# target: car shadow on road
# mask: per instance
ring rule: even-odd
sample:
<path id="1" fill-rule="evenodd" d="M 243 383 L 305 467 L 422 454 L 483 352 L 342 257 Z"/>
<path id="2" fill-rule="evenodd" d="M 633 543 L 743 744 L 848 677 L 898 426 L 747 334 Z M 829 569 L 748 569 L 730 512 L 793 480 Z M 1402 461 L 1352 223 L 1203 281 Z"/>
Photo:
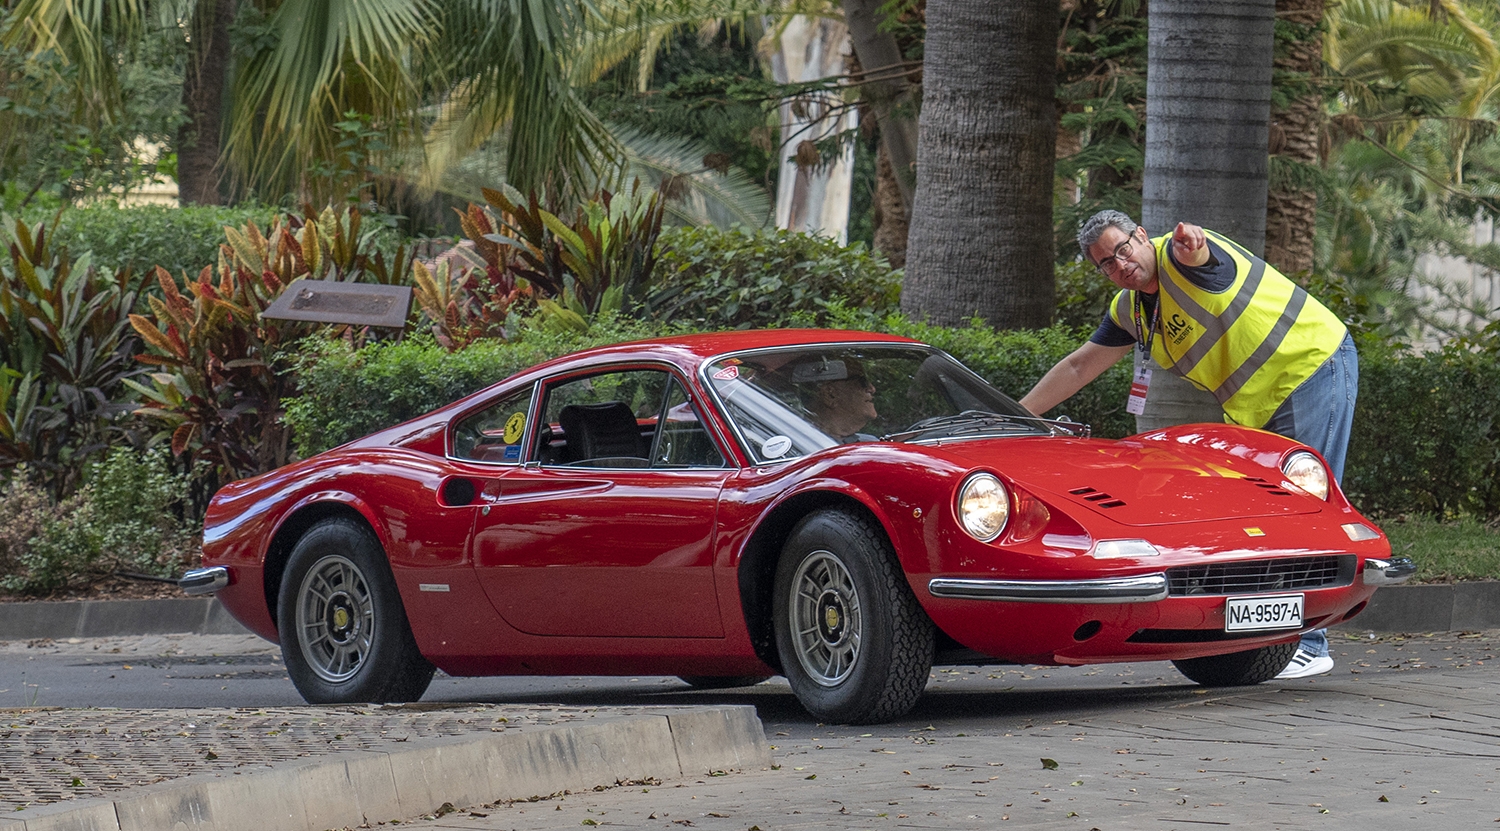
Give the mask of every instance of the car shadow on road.
<path id="1" fill-rule="evenodd" d="M 1074 718 L 1087 714 L 1098 715 L 1138 708 L 1186 703 L 1198 700 L 1210 691 L 1189 682 L 1131 686 L 1103 683 L 1092 686 L 1078 686 L 1076 681 L 1068 687 L 1051 684 L 1030 689 L 1019 685 L 982 689 L 952 689 L 934 682 L 911 712 L 899 719 L 898 724 L 943 722 L 976 718 L 1009 717 L 1024 723 L 1032 718 Z M 473 689 L 463 691 L 473 703 L 527 705 L 550 704 L 585 707 L 641 707 L 754 705 L 763 724 L 814 725 L 818 723 L 800 704 L 780 677 L 755 686 L 726 690 L 700 691 L 674 680 L 592 678 L 578 690 L 555 689 L 472 698 Z M 656 681 L 653 687 L 641 688 L 642 681 Z M 440 701 L 450 697 L 439 693 Z"/>

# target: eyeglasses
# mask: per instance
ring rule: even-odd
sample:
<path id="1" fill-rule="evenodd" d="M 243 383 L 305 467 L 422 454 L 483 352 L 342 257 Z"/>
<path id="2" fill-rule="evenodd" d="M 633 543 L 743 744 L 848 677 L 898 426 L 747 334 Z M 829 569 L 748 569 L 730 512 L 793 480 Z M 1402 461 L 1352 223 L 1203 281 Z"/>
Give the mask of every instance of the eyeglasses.
<path id="1" fill-rule="evenodd" d="M 1112 276 L 1117 272 L 1121 264 L 1129 261 L 1132 250 L 1132 238 L 1127 238 L 1114 248 L 1111 254 L 1096 265 L 1099 271 L 1107 277 Z"/>

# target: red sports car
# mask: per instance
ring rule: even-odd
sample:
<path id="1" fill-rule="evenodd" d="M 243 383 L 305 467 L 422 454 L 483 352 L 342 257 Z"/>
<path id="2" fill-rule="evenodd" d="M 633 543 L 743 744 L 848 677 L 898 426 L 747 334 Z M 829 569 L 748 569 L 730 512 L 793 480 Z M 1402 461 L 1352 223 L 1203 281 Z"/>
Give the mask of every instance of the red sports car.
<path id="1" fill-rule="evenodd" d="M 452 675 L 547 674 L 666 674 L 703 687 L 744 685 L 780 672 L 805 708 L 822 721 L 873 722 L 899 717 L 919 700 L 933 664 L 1030 663 L 1069 665 L 1171 659 L 1187 678 L 1209 686 L 1252 684 L 1272 678 L 1287 664 L 1299 632 L 1347 620 L 1364 608 L 1376 587 L 1408 578 L 1411 562 L 1392 559 L 1384 534 L 1350 506 L 1311 449 L 1273 433 L 1224 425 L 1193 424 L 1114 440 L 1091 439 L 1082 424 L 1038 419 L 945 353 L 910 339 L 854 331 L 765 331 L 677 337 L 596 348 L 544 363 L 427 415 L 219 491 L 207 513 L 202 566 L 179 581 L 190 594 L 214 593 L 240 622 L 281 646 L 290 677 L 309 703 L 402 701 L 420 698 L 437 667 Z"/>

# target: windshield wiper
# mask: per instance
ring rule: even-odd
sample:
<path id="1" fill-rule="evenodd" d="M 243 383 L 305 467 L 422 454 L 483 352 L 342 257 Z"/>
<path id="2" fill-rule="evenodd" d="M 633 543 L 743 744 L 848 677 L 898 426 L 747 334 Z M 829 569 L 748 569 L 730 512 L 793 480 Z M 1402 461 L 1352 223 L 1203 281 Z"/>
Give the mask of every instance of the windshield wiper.
<path id="1" fill-rule="evenodd" d="M 1010 425 L 1025 424 L 1037 420 L 1018 416 L 978 410 L 966 410 L 957 414 L 927 418 L 914 423 L 909 429 L 881 436 L 884 441 L 903 441 L 928 434 L 941 433 L 951 435 L 968 433 L 993 427 L 999 425 Z"/>
<path id="2" fill-rule="evenodd" d="M 1026 428 L 1031 431 L 1044 431 L 1051 435 L 1063 435 L 1089 437 L 1089 426 L 1065 420 L 1054 420 L 977 410 L 966 410 L 957 414 L 933 417 L 916 422 L 909 429 L 881 436 L 882 441 L 904 441 L 914 438 L 933 434 L 950 435 L 969 435 L 986 431 L 1001 425 Z"/>

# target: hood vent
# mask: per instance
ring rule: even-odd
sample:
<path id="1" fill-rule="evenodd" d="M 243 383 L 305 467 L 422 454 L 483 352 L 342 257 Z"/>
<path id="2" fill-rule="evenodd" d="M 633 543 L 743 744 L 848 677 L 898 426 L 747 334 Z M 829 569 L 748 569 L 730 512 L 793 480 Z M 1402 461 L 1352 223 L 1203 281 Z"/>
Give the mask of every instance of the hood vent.
<path id="1" fill-rule="evenodd" d="M 1245 481 L 1252 483 L 1257 487 L 1272 495 L 1283 496 L 1290 496 L 1291 494 L 1280 487 L 1279 485 L 1270 483 L 1263 479 L 1251 477 L 1246 477 Z"/>
<path id="2" fill-rule="evenodd" d="M 1102 508 L 1113 508 L 1125 506 L 1126 502 L 1114 498 L 1109 494 L 1090 487 L 1079 487 L 1067 492 L 1071 494 L 1082 497 L 1085 501 L 1091 502 Z"/>

